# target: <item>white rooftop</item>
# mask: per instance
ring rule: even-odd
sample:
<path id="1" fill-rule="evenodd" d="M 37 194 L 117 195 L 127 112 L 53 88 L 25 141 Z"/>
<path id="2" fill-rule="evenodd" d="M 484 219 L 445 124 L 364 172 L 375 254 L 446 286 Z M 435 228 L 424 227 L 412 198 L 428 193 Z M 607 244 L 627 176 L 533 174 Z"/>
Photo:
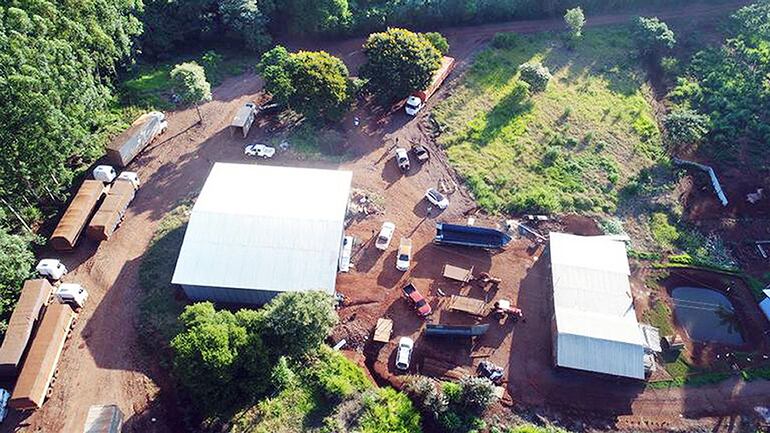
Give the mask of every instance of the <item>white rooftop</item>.
<path id="1" fill-rule="evenodd" d="M 556 364 L 560 366 L 640 379 L 644 378 L 643 354 L 644 350 L 644 339 L 635 315 L 629 280 L 630 271 L 624 242 L 603 236 L 588 237 L 561 233 L 550 233 L 550 248 L 557 345 Z"/>
<path id="2" fill-rule="evenodd" d="M 298 291 L 319 290 L 334 293 L 337 267 L 352 176 L 351 172 L 343 171 L 280 167 L 245 164 L 215 163 L 193 208 L 172 281 L 176 284 L 197 286 L 278 291 Z"/>

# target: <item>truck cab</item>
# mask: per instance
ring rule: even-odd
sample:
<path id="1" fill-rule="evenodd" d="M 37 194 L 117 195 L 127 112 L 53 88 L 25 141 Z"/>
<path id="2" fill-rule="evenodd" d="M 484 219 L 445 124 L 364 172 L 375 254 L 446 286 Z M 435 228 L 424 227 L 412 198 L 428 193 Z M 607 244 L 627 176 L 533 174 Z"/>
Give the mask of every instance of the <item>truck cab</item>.
<path id="1" fill-rule="evenodd" d="M 94 179 L 107 183 L 111 183 L 117 176 L 117 174 L 115 170 L 112 166 L 108 165 L 99 165 L 93 169 L 93 175 Z"/>
<path id="2" fill-rule="evenodd" d="M 118 179 L 126 180 L 130 182 L 134 187 L 135 190 L 138 190 L 140 185 L 140 181 L 138 176 L 136 172 L 126 171 L 122 171 L 118 177 Z"/>
<path id="3" fill-rule="evenodd" d="M 54 293 L 59 303 L 68 304 L 76 308 L 83 308 L 88 297 L 88 292 L 80 284 L 70 283 L 64 283 L 57 287 Z"/>
<path id="4" fill-rule="evenodd" d="M 35 268 L 37 272 L 43 276 L 55 281 L 61 279 L 68 271 L 64 264 L 57 259 L 42 259 Z"/>
<path id="5" fill-rule="evenodd" d="M 407 98 L 405 106 L 405 113 L 411 116 L 416 116 L 423 107 L 426 99 L 424 92 L 415 92 Z"/>

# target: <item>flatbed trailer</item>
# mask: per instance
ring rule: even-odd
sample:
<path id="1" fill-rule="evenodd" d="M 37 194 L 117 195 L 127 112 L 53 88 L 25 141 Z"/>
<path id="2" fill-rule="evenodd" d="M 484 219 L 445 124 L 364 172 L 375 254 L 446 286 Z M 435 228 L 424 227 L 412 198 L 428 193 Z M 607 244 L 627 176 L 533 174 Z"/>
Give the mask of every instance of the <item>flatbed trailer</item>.
<path id="1" fill-rule="evenodd" d="M 450 310 L 459 311 L 478 316 L 484 316 L 488 305 L 482 300 L 468 297 L 453 295 L 451 298 L 448 308 Z"/>
<path id="2" fill-rule="evenodd" d="M 88 238 L 101 241 L 109 239 L 123 219 L 126 211 L 129 205 L 135 197 L 136 190 L 135 186 L 131 181 L 124 179 L 117 179 L 108 192 L 106 197 L 92 218 L 86 230 Z"/>
<path id="3" fill-rule="evenodd" d="M 467 269 L 455 266 L 449 264 L 445 264 L 443 270 L 443 277 L 463 282 L 469 282 L 473 277 L 473 267 Z"/>

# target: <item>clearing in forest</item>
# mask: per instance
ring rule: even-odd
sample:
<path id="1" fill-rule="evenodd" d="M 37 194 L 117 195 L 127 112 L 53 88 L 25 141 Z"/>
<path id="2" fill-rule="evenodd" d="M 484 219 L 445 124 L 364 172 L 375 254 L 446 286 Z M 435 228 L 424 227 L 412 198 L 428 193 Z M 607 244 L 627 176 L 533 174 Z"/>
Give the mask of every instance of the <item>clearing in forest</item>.
<path id="1" fill-rule="evenodd" d="M 583 38 L 572 47 L 558 34 L 545 32 L 532 35 L 497 34 L 488 49 L 481 52 L 449 97 L 434 110 L 435 119 L 442 131 L 438 141 L 446 148 L 451 162 L 467 182 L 480 205 L 488 211 L 530 211 L 559 212 L 572 211 L 613 213 L 617 210 L 621 191 L 636 181 L 639 173 L 663 161 L 665 155 L 650 103 L 652 96 L 628 28 L 617 26 L 586 31 Z M 553 76 L 544 92 L 529 92 L 522 87 L 518 71 L 520 64 L 539 61 L 549 69 Z"/>

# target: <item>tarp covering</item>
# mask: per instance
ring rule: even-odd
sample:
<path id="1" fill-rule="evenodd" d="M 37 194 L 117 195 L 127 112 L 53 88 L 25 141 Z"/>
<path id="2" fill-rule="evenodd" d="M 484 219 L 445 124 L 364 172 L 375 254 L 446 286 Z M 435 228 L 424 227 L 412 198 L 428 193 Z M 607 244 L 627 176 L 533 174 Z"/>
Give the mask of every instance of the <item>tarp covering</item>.
<path id="1" fill-rule="evenodd" d="M 630 272 L 624 243 L 604 237 L 588 237 L 559 233 L 550 233 L 550 248 L 554 302 L 555 363 L 559 366 L 633 378 L 644 379 L 644 339 L 636 318 L 628 277 Z"/>
<path id="2" fill-rule="evenodd" d="M 53 288 L 47 279 L 34 279 L 25 282 L 19 299 L 11 315 L 2 345 L 0 349 L 0 376 L 5 377 L 16 376 L 21 359 L 27 346 L 35 324 L 39 317 L 42 308 L 51 295 Z"/>
<path id="3" fill-rule="evenodd" d="M 352 173 L 343 171 L 217 163 L 212 170 L 193 209 L 179 256 L 172 281 L 185 287 L 196 286 L 201 290 L 212 291 L 223 288 L 269 291 L 273 292 L 322 290 L 330 294 L 334 293 L 338 259 L 342 242 L 344 221 L 349 195 Z"/>
<path id="4" fill-rule="evenodd" d="M 98 202 L 102 196 L 108 189 L 103 182 L 95 180 L 85 180 L 67 208 L 52 235 L 50 239 L 50 243 L 53 248 L 57 250 L 69 250 L 73 249 L 80 235 L 88 222 L 90 217 L 96 208 Z"/>
<path id="5" fill-rule="evenodd" d="M 12 394 L 9 406 L 19 410 L 36 409 L 42 406 L 59 359 L 68 333 L 75 316 L 70 306 L 53 301 L 47 308 L 33 341 Z"/>
<path id="6" fill-rule="evenodd" d="M 111 236 L 124 214 L 128 206 L 135 196 L 135 187 L 131 181 L 124 179 L 117 179 L 110 189 L 105 199 L 98 209 L 91 220 L 87 229 L 87 234 L 89 238 L 97 240 L 106 240 Z"/>

